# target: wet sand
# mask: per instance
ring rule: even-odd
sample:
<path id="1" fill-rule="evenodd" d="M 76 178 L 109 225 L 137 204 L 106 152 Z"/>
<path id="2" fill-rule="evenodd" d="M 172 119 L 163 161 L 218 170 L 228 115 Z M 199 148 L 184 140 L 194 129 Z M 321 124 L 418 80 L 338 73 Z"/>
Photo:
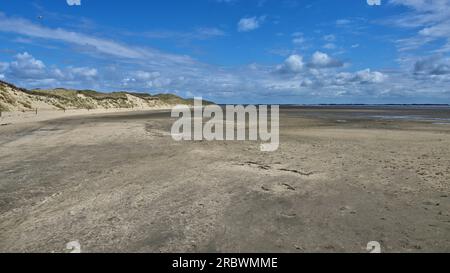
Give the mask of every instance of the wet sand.
<path id="1" fill-rule="evenodd" d="M 281 109 L 280 149 L 272 153 L 260 152 L 258 142 L 174 142 L 170 135 L 172 120 L 169 113 L 153 112 L 115 113 L 0 126 L 0 252 L 64 252 L 66 243 L 79 240 L 83 252 L 365 252 L 368 241 L 380 241 L 383 252 L 450 252 L 450 126 L 429 121 L 373 118 L 389 110 L 318 108 L 303 107 Z M 424 110 L 396 109 L 394 115 L 411 114 L 421 116 Z M 446 109 L 439 117 L 446 117 Z"/>

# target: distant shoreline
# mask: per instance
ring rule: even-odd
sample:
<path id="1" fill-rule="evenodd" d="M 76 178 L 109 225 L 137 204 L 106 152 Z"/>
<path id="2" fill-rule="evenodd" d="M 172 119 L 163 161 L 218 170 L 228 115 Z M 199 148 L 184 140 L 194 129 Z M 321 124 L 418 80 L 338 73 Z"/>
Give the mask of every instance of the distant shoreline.
<path id="1" fill-rule="evenodd" d="M 373 107 L 392 106 L 408 106 L 415 107 L 413 106 L 419 107 L 423 106 L 440 107 L 450 107 L 450 104 L 286 104 L 274 103 L 270 104 L 260 103 L 258 104 L 251 104 L 252 105 L 279 105 L 282 107 L 308 107 L 339 106 L 369 106 Z M 250 105 L 250 104 L 236 103 L 231 103 L 227 104 L 218 104 L 216 105 L 222 106 L 231 105 Z"/>

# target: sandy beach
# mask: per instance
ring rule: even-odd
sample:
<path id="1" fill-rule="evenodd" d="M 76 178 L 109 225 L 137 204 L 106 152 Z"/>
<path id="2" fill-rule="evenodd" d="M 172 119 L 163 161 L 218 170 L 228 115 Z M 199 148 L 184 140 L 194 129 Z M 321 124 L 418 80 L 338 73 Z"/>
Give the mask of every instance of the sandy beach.
<path id="1" fill-rule="evenodd" d="M 25 111 L 3 112 L 0 118 L 0 125 L 4 126 L 16 124 L 28 123 L 44 121 L 63 118 L 68 117 L 92 115 L 97 114 L 118 113 L 131 112 L 150 111 L 154 110 L 155 111 L 164 110 L 168 111 L 170 109 L 169 105 L 164 107 L 140 108 L 129 109 L 125 108 L 97 109 L 81 109 L 59 110 L 42 110 L 34 111 L 36 110 Z"/>
<path id="2" fill-rule="evenodd" d="M 67 242 L 79 241 L 83 252 L 365 252 L 368 241 L 379 241 L 383 252 L 450 252 L 450 125 L 434 121 L 372 118 L 380 115 L 377 110 L 367 109 L 301 108 L 283 108 L 280 115 L 280 150 L 270 153 L 260 152 L 258 142 L 174 142 L 169 133 L 173 122 L 168 111 L 143 111 L 64 116 L 49 120 L 1 121 L 10 124 L 0 127 L 0 252 L 65 252 Z M 411 110 L 397 109 L 392 117 Z M 437 115 L 447 115 L 449 110 L 445 109 Z M 420 109 L 413 115 L 421 115 L 425 110 Z"/>

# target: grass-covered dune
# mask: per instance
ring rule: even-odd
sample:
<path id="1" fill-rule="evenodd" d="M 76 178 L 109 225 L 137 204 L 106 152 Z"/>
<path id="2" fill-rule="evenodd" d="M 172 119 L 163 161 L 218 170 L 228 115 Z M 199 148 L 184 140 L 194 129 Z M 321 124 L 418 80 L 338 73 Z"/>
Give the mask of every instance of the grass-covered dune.
<path id="1" fill-rule="evenodd" d="M 67 109 L 102 109 L 125 108 L 155 108 L 168 107 L 179 104 L 188 105 L 193 105 L 193 99 L 185 99 L 173 94 L 162 94 L 152 95 L 147 93 L 125 92 L 124 91 L 108 93 L 104 93 L 92 90 L 77 90 L 61 88 L 51 89 L 38 89 L 28 90 L 0 80 L 0 111 L 24 111 L 38 109 L 46 109 L 44 110 L 58 109 L 62 110 Z M 205 104 L 213 104 L 206 101 Z"/>

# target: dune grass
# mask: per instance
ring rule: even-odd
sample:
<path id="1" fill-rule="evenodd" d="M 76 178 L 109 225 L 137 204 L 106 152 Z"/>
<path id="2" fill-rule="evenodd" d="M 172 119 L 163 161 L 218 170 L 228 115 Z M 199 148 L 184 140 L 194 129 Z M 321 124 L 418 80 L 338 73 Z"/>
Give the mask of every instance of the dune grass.
<path id="1" fill-rule="evenodd" d="M 10 95 L 5 89 L 8 87 L 16 92 L 23 92 L 34 97 L 33 99 L 52 105 L 57 108 L 62 109 L 82 109 L 111 108 L 133 108 L 137 106 L 133 101 L 129 99 L 129 95 L 143 100 L 154 105 L 155 102 L 172 105 L 181 104 L 193 105 L 193 99 L 185 99 L 173 94 L 161 94 L 153 95 L 146 93 L 127 92 L 123 91 L 108 93 L 104 93 L 91 90 L 76 90 L 63 88 L 47 89 L 40 89 L 28 90 L 23 88 L 19 88 L 6 82 L 0 81 L 0 102 L 3 102 L 1 111 L 8 111 L 8 105 L 16 106 L 20 105 L 28 109 L 32 109 L 32 104 L 27 101 L 16 101 L 15 97 Z M 205 105 L 213 103 L 204 100 Z"/>

